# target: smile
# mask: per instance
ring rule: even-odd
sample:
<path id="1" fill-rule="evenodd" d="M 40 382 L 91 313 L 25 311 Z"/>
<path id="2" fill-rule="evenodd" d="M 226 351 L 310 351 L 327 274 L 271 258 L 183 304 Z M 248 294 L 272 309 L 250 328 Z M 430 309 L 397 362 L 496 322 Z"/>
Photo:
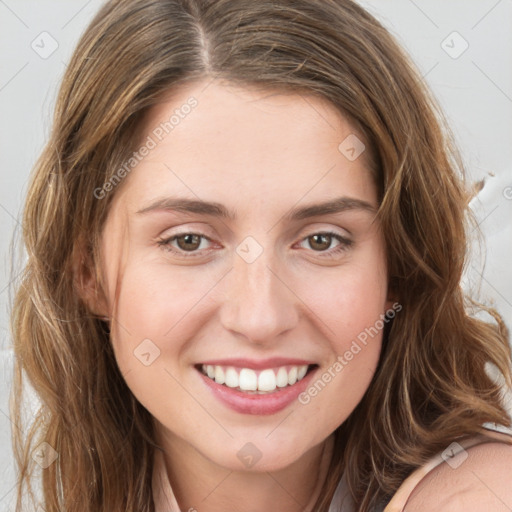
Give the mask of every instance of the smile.
<path id="1" fill-rule="evenodd" d="M 307 388 L 315 374 L 319 369 L 319 365 L 303 360 L 294 360 L 287 358 L 274 358 L 263 361 L 257 361 L 245 359 L 239 359 L 208 361 L 194 365 L 197 372 L 206 388 L 221 404 L 238 413 L 254 415 L 269 415 L 277 413 L 297 402 L 297 396 Z"/>
<path id="2" fill-rule="evenodd" d="M 201 372 L 209 378 L 219 384 L 241 391 L 259 394 L 270 393 L 274 392 L 278 389 L 285 388 L 293 385 L 304 378 L 308 370 L 308 365 L 289 365 L 265 369 L 260 371 L 249 368 L 242 368 L 230 366 L 208 365 L 201 365 Z"/>

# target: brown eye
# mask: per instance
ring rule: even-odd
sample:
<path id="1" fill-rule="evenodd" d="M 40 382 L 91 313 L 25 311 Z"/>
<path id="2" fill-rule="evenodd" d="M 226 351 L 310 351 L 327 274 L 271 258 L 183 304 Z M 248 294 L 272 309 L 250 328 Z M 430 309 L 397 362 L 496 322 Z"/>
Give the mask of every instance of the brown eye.
<path id="1" fill-rule="evenodd" d="M 342 256 L 342 253 L 346 251 L 353 246 L 353 241 L 335 232 L 318 232 L 302 239 L 301 246 L 306 249 L 311 249 L 318 254 L 319 257 L 328 258 L 334 258 Z M 331 246 L 333 242 L 338 242 L 332 248 Z"/>
<path id="2" fill-rule="evenodd" d="M 205 256 L 205 251 L 208 251 L 208 245 L 212 241 L 204 235 L 193 233 L 184 233 L 182 234 L 178 234 L 169 238 L 159 240 L 158 245 L 164 249 L 178 256 L 187 257 Z"/>
<path id="3" fill-rule="evenodd" d="M 199 248 L 201 242 L 202 236 L 194 234 L 186 234 L 175 237 L 175 239 L 179 248 L 185 251 L 193 251 Z"/>
<path id="4" fill-rule="evenodd" d="M 331 244 L 332 240 L 332 236 L 328 234 L 315 234 L 308 237 L 309 243 L 314 250 L 323 251 L 329 248 Z"/>

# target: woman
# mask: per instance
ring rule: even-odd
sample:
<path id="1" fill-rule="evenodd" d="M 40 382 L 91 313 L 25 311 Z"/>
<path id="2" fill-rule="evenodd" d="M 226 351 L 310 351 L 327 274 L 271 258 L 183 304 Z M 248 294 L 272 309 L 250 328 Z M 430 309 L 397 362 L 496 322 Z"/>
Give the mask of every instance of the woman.
<path id="1" fill-rule="evenodd" d="M 511 387 L 510 352 L 505 325 L 492 309 L 493 325 L 468 315 L 460 282 L 466 248 L 464 215 L 469 197 L 457 173 L 463 169 L 438 110 L 414 68 L 386 30 L 353 1 L 119 0 L 106 3 L 83 35 L 65 75 L 59 95 L 52 135 L 35 171 L 25 206 L 24 234 L 29 260 L 13 308 L 13 332 L 18 364 L 15 392 L 19 409 L 23 369 L 42 399 L 41 411 L 27 439 L 18 438 L 20 474 L 18 510 L 22 509 L 34 449 L 42 456 L 43 507 L 48 511 L 281 510 L 286 512 L 352 510 L 439 510 L 449 502 L 452 510 L 497 510 L 510 504 L 510 436 L 484 428 L 486 424 L 512 425 L 501 396 L 502 387 L 485 372 L 491 364 Z"/>

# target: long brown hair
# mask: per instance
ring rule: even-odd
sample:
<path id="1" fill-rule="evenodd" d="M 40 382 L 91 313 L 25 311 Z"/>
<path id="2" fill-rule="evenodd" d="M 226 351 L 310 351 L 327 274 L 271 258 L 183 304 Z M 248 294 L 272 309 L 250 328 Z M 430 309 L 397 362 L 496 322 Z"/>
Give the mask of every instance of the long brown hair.
<path id="1" fill-rule="evenodd" d="M 154 445 L 152 419 L 128 388 L 115 362 L 107 322 L 89 310 L 76 291 L 85 273 L 100 273 L 99 236 L 112 200 L 122 183 L 99 200 L 95 192 L 111 179 L 136 146 L 136 132 L 144 113 L 165 93 L 188 81 L 219 77 L 243 86 L 258 85 L 264 89 L 313 94 L 328 101 L 362 133 L 372 160 L 381 201 L 379 215 L 386 243 L 390 288 L 404 309 L 387 325 L 379 367 L 363 399 L 337 432 L 331 468 L 315 510 L 326 512 L 344 467 L 350 468 L 347 482 L 359 510 L 366 511 L 389 499 L 409 472 L 459 436 L 475 434 L 486 421 L 508 426 L 512 423 L 502 402 L 500 385 L 487 375 L 486 366 L 491 366 L 512 386 L 508 333 L 497 312 L 467 301 L 460 284 L 466 258 L 469 196 L 463 182 L 464 167 L 441 111 L 408 56 L 376 19 L 351 0 L 111 0 L 101 9 L 83 35 L 67 68 L 59 94 L 50 138 L 32 174 L 23 219 L 23 239 L 28 258 L 12 306 L 11 319 L 15 352 L 14 421 L 21 426 L 24 375 L 41 398 L 41 406 L 28 431 L 14 430 L 15 455 L 19 466 L 18 511 L 27 509 L 22 503 L 24 495 L 32 497 L 32 452 L 45 441 L 46 458 L 56 452 L 57 460 L 42 471 L 43 506 L 47 512 L 153 511 L 151 476 Z M 489 323 L 477 319 L 467 307 L 484 308 L 494 319 Z"/>

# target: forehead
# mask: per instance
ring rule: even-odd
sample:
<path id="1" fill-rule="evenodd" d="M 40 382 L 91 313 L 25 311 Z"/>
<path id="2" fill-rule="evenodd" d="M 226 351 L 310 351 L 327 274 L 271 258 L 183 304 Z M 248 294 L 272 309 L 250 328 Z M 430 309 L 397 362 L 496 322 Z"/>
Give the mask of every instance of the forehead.
<path id="1" fill-rule="evenodd" d="M 286 197 L 293 203 L 308 193 L 313 200 L 315 194 L 338 196 L 342 193 L 376 200 L 372 175 L 367 167 L 362 136 L 330 103 L 315 96 L 264 90 L 253 87 L 241 87 L 218 81 L 203 81 L 183 86 L 170 92 L 156 105 L 149 110 L 140 128 L 140 144 L 152 146 L 129 175 L 125 192 L 140 206 L 140 202 L 164 192 L 199 197 L 238 200 L 248 204 L 280 202 Z M 351 145 L 362 154 L 357 158 L 347 152 Z"/>

